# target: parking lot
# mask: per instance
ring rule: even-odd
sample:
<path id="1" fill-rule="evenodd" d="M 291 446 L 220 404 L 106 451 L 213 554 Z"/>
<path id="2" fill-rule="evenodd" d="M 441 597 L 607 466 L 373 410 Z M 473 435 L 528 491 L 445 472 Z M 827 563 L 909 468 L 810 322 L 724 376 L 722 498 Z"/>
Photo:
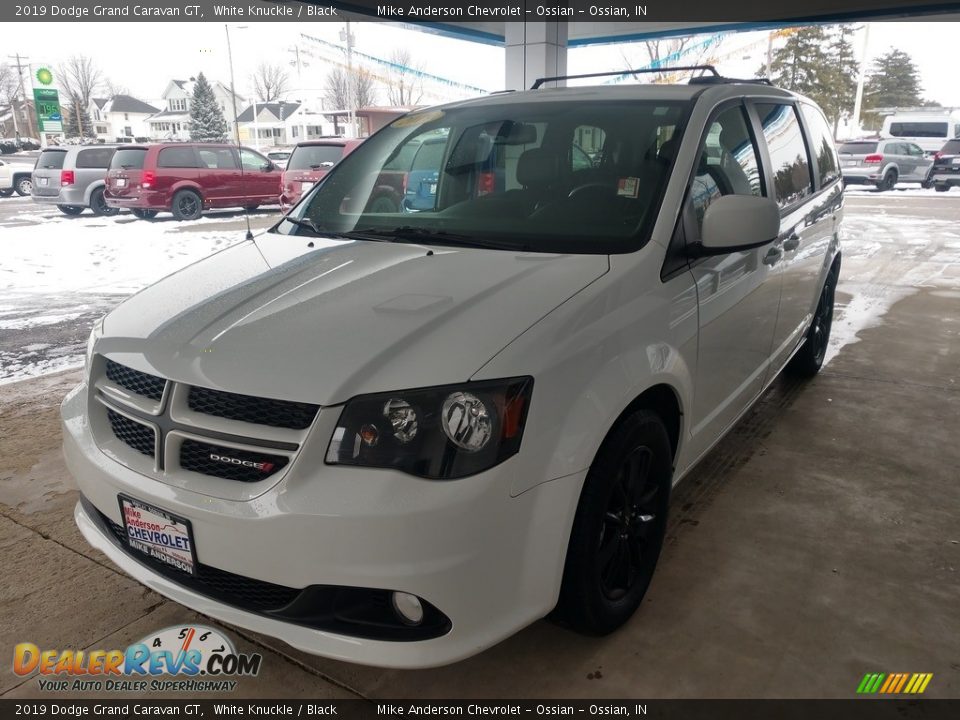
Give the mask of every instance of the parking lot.
<path id="1" fill-rule="evenodd" d="M 265 654 L 260 681 L 241 682 L 234 696 L 287 697 L 850 697 L 865 671 L 934 672 L 927 697 L 952 697 L 960 694 L 960 608 L 960 529 L 957 525 L 960 393 L 960 191 L 939 194 L 913 187 L 887 193 L 853 190 L 848 193 L 844 257 L 831 345 L 825 370 L 809 384 L 781 378 L 675 493 L 667 545 L 643 608 L 624 629 L 606 638 L 583 638 L 544 620 L 469 661 L 431 671 L 383 671 L 307 656 L 271 639 L 232 630 L 243 648 Z M 134 220 L 131 216 L 70 218 L 19 197 L 0 200 L 0 479 L 0 541 L 7 559 L 0 596 L 4 647 L 29 640 L 43 647 L 119 648 L 153 630 L 197 617 L 192 612 L 147 590 L 115 569 L 80 537 L 71 514 L 78 495 L 60 457 L 59 401 L 77 381 L 89 324 L 125 296 L 182 265 L 243 238 L 245 223 L 242 213 L 223 212 L 193 223 Z M 0 696 L 36 696 L 36 678 L 17 678 L 7 664 L 0 675 Z M 265 228 L 278 217 L 269 209 L 249 216 L 255 229 Z"/>

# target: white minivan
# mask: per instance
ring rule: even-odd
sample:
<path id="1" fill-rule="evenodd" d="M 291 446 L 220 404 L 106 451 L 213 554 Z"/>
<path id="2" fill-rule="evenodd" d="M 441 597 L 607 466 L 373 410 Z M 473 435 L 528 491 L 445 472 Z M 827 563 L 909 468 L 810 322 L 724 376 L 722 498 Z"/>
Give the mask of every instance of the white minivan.
<path id="1" fill-rule="evenodd" d="M 377 666 L 426 667 L 466 659 L 550 613 L 584 633 L 609 634 L 632 617 L 653 578 L 666 527 L 672 489 L 756 401 L 782 369 L 812 377 L 824 363 L 840 262 L 843 185 L 828 123 L 810 100 L 765 84 L 706 76 L 686 84 L 554 88 L 493 95 L 413 112 L 393 121 L 345 158 L 269 231 L 194 264 L 129 298 L 96 325 L 90 337 L 84 381 L 63 402 L 64 452 L 82 495 L 74 516 L 86 539 L 142 584 L 211 617 L 276 637 L 310 653 Z M 444 137 L 428 202 L 414 214 L 373 202 L 382 188 L 409 180 L 393 160 L 427 137 Z"/>
<path id="2" fill-rule="evenodd" d="M 919 145 L 927 156 L 932 156 L 942 148 L 946 141 L 960 136 L 960 116 L 942 112 L 913 112 L 890 115 L 884 118 L 880 134 L 880 138 L 896 138 Z"/>

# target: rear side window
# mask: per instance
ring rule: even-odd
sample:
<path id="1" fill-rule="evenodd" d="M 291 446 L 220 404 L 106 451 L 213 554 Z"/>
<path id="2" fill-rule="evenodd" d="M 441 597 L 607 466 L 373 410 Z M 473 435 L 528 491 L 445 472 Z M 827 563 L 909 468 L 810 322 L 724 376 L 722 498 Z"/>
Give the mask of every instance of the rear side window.
<path id="1" fill-rule="evenodd" d="M 85 149 L 78 152 L 76 163 L 77 169 L 108 169 L 115 150 L 114 148 L 97 148 L 93 149 Z"/>
<path id="2" fill-rule="evenodd" d="M 692 183 L 690 195 L 698 225 L 702 224 L 703 217 L 710 204 L 718 198 L 727 195 L 747 195 L 760 196 L 764 194 L 760 174 L 757 149 L 750 134 L 743 107 L 738 105 L 723 111 L 711 122 L 698 161 L 696 174 Z"/>
<path id="3" fill-rule="evenodd" d="M 757 103 L 756 108 L 759 115 L 770 156 L 777 203 L 781 208 L 789 206 L 812 194 L 813 188 L 807 149 L 795 109 L 792 105 L 779 104 Z"/>
<path id="4" fill-rule="evenodd" d="M 948 122 L 892 122 L 890 126 L 890 135 L 894 137 L 914 137 L 937 138 L 944 138 L 948 136 Z"/>
<path id="5" fill-rule="evenodd" d="M 847 142 L 840 145 L 839 152 L 843 154 L 859 155 L 872 154 L 877 152 L 878 144 L 877 142 Z"/>
<path id="6" fill-rule="evenodd" d="M 66 153 L 65 151 L 45 151 L 40 154 L 37 163 L 37 168 L 42 169 L 62 169 Z"/>
<path id="7" fill-rule="evenodd" d="M 111 169 L 142 169 L 147 151 L 144 149 L 118 149 L 111 160 Z"/>
<path id="8" fill-rule="evenodd" d="M 816 157 L 821 188 L 840 178 L 839 165 L 832 139 L 832 133 L 822 113 L 817 109 L 803 103 L 802 112 L 808 128 L 812 143 L 812 154 Z"/>
<path id="9" fill-rule="evenodd" d="M 287 170 L 329 169 L 340 159 L 344 151 L 343 145 L 319 145 L 317 146 L 303 146 L 295 148 L 288 162 Z"/>
<path id="10" fill-rule="evenodd" d="M 198 167 L 195 153 L 193 147 L 168 147 L 160 150 L 158 158 L 158 167 L 169 168 L 194 168 Z"/>
<path id="11" fill-rule="evenodd" d="M 201 166 L 211 169 L 238 169 L 238 165 L 236 157 L 231 149 L 227 148 L 217 148 L 215 149 L 198 149 L 198 154 L 200 158 Z"/>

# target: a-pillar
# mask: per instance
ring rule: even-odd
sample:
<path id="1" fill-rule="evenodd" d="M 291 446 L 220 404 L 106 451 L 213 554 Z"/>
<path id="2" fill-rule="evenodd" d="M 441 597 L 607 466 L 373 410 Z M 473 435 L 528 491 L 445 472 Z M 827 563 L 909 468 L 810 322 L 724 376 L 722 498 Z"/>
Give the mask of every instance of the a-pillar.
<path id="1" fill-rule="evenodd" d="M 521 90 L 529 88 L 537 78 L 561 76 L 566 75 L 567 59 L 568 24 L 564 21 L 553 21 L 549 22 L 505 22 L 506 63 L 505 61 L 506 89 Z M 566 84 L 562 82 L 546 84 L 546 86 L 560 86 Z"/>

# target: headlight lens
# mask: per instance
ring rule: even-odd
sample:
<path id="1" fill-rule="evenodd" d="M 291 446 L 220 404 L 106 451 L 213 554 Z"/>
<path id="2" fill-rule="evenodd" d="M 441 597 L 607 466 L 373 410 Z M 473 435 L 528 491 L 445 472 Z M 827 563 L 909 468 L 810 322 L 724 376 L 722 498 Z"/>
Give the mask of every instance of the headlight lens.
<path id="1" fill-rule="evenodd" d="M 94 323 L 88 339 L 86 350 L 84 369 L 85 376 L 89 376 L 96 343 L 103 333 L 103 326 L 104 318 L 101 318 Z"/>
<path id="2" fill-rule="evenodd" d="M 391 468 L 421 477 L 433 479 L 453 479 L 479 473 L 496 465 L 516 453 L 519 449 L 533 385 L 533 378 L 522 377 L 503 380 L 474 382 L 456 386 L 446 386 L 356 397 L 348 402 L 343 409 L 326 455 L 327 464 Z"/>

